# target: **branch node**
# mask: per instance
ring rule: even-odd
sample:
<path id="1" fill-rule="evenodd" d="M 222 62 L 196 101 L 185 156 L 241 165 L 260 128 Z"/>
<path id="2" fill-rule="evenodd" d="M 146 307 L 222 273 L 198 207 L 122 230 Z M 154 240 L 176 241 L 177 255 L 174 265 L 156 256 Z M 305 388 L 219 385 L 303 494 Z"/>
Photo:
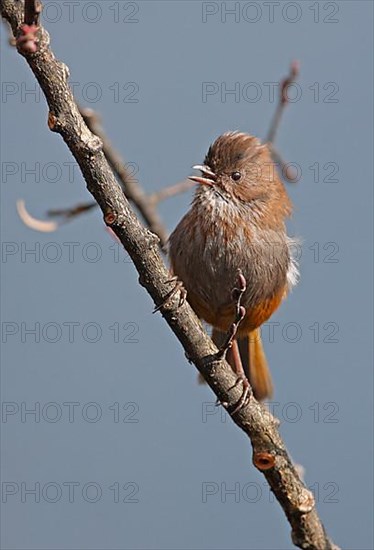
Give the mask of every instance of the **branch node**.
<path id="1" fill-rule="evenodd" d="M 19 34 L 16 40 L 16 44 L 17 48 L 20 53 L 25 55 L 32 54 L 36 53 L 38 46 L 38 39 L 37 34 L 39 30 L 38 26 L 34 24 L 29 25 L 27 24 L 22 24 L 19 30 Z"/>
<path id="2" fill-rule="evenodd" d="M 57 117 L 53 112 L 49 111 L 48 116 L 47 124 L 49 129 L 54 132 L 59 132 L 60 128 L 60 126 L 58 123 L 58 119 Z"/>
<path id="3" fill-rule="evenodd" d="M 252 459 L 254 466 L 261 471 L 269 470 L 275 466 L 275 456 L 272 454 L 268 452 L 255 452 Z"/>
<path id="4" fill-rule="evenodd" d="M 312 492 L 305 488 L 301 492 L 299 496 L 297 508 L 299 512 L 304 514 L 307 513 L 311 512 L 315 506 L 315 500 Z"/>
<path id="5" fill-rule="evenodd" d="M 97 136 L 93 134 L 92 133 L 89 137 L 88 141 L 84 142 L 84 146 L 83 149 L 88 155 L 93 156 L 94 156 L 101 152 L 103 148 L 103 143 L 101 139 Z"/>
<path id="6" fill-rule="evenodd" d="M 114 224 L 118 217 L 118 215 L 116 212 L 112 211 L 109 211 L 105 214 L 104 219 L 106 225 L 110 226 Z"/>
<path id="7" fill-rule="evenodd" d="M 147 229 L 148 237 L 148 243 L 149 249 L 156 247 L 158 247 L 161 241 L 160 237 L 153 232 Z"/>

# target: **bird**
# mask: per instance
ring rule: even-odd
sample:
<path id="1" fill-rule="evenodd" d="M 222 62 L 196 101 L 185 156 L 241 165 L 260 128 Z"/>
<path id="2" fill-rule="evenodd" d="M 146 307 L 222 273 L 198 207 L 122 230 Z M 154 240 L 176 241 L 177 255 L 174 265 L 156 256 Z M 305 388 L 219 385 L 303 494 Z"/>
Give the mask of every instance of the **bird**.
<path id="1" fill-rule="evenodd" d="M 221 350 L 228 341 L 227 359 L 239 378 L 251 386 L 254 397 L 261 401 L 272 397 L 273 385 L 261 338 L 261 327 L 273 314 L 298 280 L 298 267 L 293 255 L 295 240 L 287 235 L 286 220 L 292 214 L 292 203 L 274 166 L 269 145 L 246 133 L 234 131 L 220 135 L 209 148 L 203 163 L 192 167 L 202 174 L 190 177 L 197 185 L 190 209 L 181 220 L 169 238 L 169 256 L 173 275 L 182 283 L 189 303 L 199 318 L 212 326 L 212 339 Z M 238 275 L 241 281 L 240 304 L 237 297 Z M 238 305 L 242 308 L 242 318 L 237 323 Z M 227 336 L 231 329 L 232 335 L 231 341 Z M 232 328 L 236 321 L 234 333 Z"/>

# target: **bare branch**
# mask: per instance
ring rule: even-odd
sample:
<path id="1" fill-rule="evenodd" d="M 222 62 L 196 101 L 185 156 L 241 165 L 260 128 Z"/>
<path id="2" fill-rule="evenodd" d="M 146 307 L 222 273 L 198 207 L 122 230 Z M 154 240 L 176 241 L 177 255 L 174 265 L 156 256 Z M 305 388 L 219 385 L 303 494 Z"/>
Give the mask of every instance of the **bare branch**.
<path id="1" fill-rule="evenodd" d="M 267 135 L 266 141 L 269 143 L 273 143 L 275 140 L 276 134 L 279 127 L 282 116 L 285 108 L 289 101 L 287 93 L 290 86 L 295 81 L 299 74 L 299 63 L 296 61 L 292 61 L 289 74 L 282 82 L 281 80 L 279 100 Z"/>
<path id="2" fill-rule="evenodd" d="M 42 27 L 39 32 L 39 47 L 35 53 L 27 52 L 19 48 L 20 53 L 25 57 L 36 77 L 46 97 L 49 107 L 48 125 L 51 130 L 60 133 L 81 168 L 88 190 L 93 194 L 103 213 L 105 222 L 115 233 L 131 257 L 138 271 L 140 284 L 146 288 L 157 306 L 162 304 L 169 291 L 167 283 L 169 273 L 162 260 L 159 250 L 157 237 L 141 225 L 120 188 L 103 152 L 102 140 L 91 133 L 84 122 L 68 85 L 68 68 L 56 60 L 49 46 L 49 36 Z M 328 538 L 316 510 L 313 496 L 300 479 L 277 430 L 277 421 L 252 397 L 247 405 L 231 416 L 235 423 L 250 437 L 253 448 L 253 463 L 263 473 L 282 507 L 292 527 L 292 541 L 298 546 L 306 550 L 331 550 L 335 548 Z M 227 403 L 228 411 L 233 411 L 242 393 L 235 383 L 236 376 L 226 361 L 217 357 L 217 349 L 202 327 L 200 322 L 187 302 L 177 309 L 178 299 L 177 295 L 160 308 L 163 316 L 183 346 L 187 356 L 196 366 L 214 392 L 221 403 Z M 1 13 L 11 24 L 16 35 L 22 22 L 22 3 L 11 0 L 0 0 Z"/>
<path id="3" fill-rule="evenodd" d="M 135 178 L 130 173 L 118 152 L 114 148 L 105 134 L 100 124 L 97 114 L 91 109 L 81 109 L 81 114 L 89 129 L 97 136 L 101 139 L 103 152 L 109 164 L 116 175 L 125 195 L 129 201 L 133 203 L 139 211 L 150 230 L 158 236 L 160 240 L 161 247 L 164 248 L 167 242 L 168 236 L 167 232 L 159 216 L 155 207 L 155 203 L 150 202 L 148 197 L 142 189 Z"/>

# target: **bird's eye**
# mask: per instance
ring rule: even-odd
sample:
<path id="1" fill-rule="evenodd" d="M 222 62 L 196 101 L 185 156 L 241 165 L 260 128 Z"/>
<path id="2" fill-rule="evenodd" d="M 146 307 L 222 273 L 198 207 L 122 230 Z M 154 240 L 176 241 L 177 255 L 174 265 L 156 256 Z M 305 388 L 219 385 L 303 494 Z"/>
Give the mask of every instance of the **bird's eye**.
<path id="1" fill-rule="evenodd" d="M 241 173 L 238 171 L 236 171 L 232 173 L 231 176 L 232 179 L 237 182 L 238 181 L 241 179 Z"/>

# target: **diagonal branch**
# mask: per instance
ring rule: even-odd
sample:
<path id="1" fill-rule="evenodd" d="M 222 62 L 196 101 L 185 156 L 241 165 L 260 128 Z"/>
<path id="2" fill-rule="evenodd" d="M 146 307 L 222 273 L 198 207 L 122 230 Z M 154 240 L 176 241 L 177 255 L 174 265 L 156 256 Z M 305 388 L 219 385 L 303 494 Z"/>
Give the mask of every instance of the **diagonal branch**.
<path id="1" fill-rule="evenodd" d="M 202 327 L 200 322 L 187 302 L 177 309 L 178 295 L 166 305 L 161 305 L 169 290 L 167 283 L 169 273 L 161 258 L 158 246 L 158 238 L 143 226 L 135 215 L 117 182 L 104 154 L 102 140 L 91 133 L 84 122 L 68 85 L 68 68 L 56 59 L 49 46 L 49 35 L 41 26 L 38 31 L 37 49 L 35 53 L 18 48 L 19 52 L 25 57 L 44 93 L 49 106 L 48 126 L 51 130 L 60 134 L 80 166 L 88 188 L 98 203 L 103 213 L 105 222 L 115 233 L 131 257 L 139 273 L 140 284 L 145 287 L 162 313 L 165 319 L 181 343 L 190 361 L 194 363 L 214 392 L 221 403 L 227 403 L 228 411 L 233 411 L 243 391 L 235 383 L 237 378 L 226 361 L 217 359 L 217 349 Z M 277 429 L 277 421 L 252 397 L 248 406 L 231 415 L 232 419 L 250 438 L 253 449 L 253 463 L 263 473 L 276 497 L 280 503 L 292 527 L 292 539 L 295 545 L 308 550 L 332 550 L 336 548 L 329 540 L 317 513 L 313 496 L 299 478 Z M 18 37 L 23 18 L 23 3 L 11 0 L 0 0 L 1 15 L 10 22 L 14 34 Z"/>
<path id="2" fill-rule="evenodd" d="M 137 208 L 147 225 L 149 229 L 159 237 L 161 247 L 164 248 L 167 242 L 168 236 L 167 232 L 156 209 L 155 203 L 149 201 L 147 194 L 143 191 L 137 181 L 131 174 L 124 163 L 120 155 L 113 147 L 104 132 L 100 124 L 97 114 L 92 109 L 81 109 L 81 113 L 86 124 L 93 134 L 97 136 L 101 139 L 103 152 L 111 168 L 116 175 L 126 197 Z"/>

